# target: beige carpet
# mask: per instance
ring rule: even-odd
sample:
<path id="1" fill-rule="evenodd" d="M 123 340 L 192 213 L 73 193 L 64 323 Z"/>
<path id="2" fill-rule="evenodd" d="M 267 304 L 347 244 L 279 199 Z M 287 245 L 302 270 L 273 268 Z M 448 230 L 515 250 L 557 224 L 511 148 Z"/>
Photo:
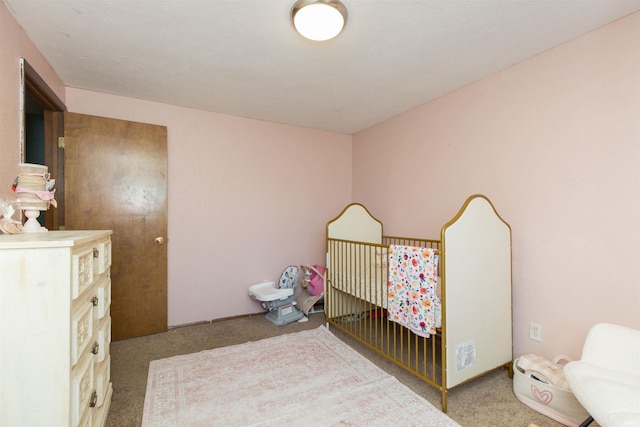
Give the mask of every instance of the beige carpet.
<path id="1" fill-rule="evenodd" d="M 143 427 L 232 425 L 255 426 L 284 425 L 406 425 L 459 426 L 452 419 L 341 341 L 322 326 L 315 329 L 252 342 L 154 361 L 150 363 L 142 423 Z"/>

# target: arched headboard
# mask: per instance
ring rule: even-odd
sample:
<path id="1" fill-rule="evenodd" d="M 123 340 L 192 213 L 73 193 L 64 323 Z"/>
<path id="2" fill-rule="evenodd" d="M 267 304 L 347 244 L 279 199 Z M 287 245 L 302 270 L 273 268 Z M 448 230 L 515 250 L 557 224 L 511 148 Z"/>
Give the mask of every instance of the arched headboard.
<path id="1" fill-rule="evenodd" d="M 370 214 L 368 210 L 361 204 L 357 203 L 352 203 L 345 208 L 340 215 L 327 223 L 327 237 L 338 239 L 381 244 L 383 231 L 382 223 Z"/>

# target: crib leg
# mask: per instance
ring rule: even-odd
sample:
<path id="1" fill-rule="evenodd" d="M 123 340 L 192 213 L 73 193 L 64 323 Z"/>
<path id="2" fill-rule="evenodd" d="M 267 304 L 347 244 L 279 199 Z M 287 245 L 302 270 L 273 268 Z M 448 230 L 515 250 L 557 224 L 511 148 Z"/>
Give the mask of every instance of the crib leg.
<path id="1" fill-rule="evenodd" d="M 442 405 L 442 412 L 445 413 L 447 412 L 447 391 L 445 387 L 442 387 L 441 399 Z"/>

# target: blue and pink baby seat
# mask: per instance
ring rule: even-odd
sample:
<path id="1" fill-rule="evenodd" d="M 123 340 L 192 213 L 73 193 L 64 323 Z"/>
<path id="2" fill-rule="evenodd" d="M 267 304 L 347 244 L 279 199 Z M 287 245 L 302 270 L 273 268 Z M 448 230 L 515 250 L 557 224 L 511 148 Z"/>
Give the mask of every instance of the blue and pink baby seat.
<path id="1" fill-rule="evenodd" d="M 267 281 L 253 285 L 249 289 L 249 295 L 255 300 L 261 302 L 262 307 L 268 310 L 266 318 L 273 323 L 280 326 L 293 322 L 306 320 L 305 315 L 309 313 L 309 308 L 298 309 L 295 294 L 295 289 L 300 281 L 301 267 L 290 265 L 283 271 L 277 284 L 271 281 Z M 312 299 L 303 298 L 303 307 L 307 300 L 317 300 L 323 297 L 324 291 L 324 268 L 317 266 L 304 266 L 303 285 Z"/>

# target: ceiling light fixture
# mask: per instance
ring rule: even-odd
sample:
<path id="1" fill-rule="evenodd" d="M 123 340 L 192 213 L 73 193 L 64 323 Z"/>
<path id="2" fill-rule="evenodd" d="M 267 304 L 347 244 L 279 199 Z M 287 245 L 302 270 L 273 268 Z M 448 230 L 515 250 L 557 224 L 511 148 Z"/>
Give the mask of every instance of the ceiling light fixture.
<path id="1" fill-rule="evenodd" d="M 291 10 L 291 18 L 294 26 L 301 35 L 308 39 L 316 41 L 323 41 L 331 39 L 337 36 L 343 29 L 347 19 L 347 9 L 341 1 L 337 0 L 298 0 L 293 6 Z"/>

